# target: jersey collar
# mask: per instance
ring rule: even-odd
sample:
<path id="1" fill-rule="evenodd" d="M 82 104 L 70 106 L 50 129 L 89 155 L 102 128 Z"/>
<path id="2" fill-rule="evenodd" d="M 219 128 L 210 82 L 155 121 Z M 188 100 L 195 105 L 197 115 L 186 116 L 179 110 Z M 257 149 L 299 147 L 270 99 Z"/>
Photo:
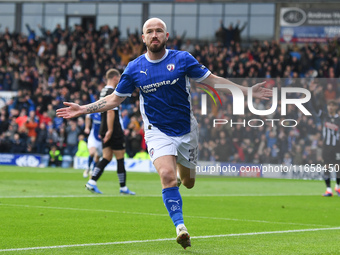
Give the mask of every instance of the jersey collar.
<path id="1" fill-rule="evenodd" d="M 147 53 L 145 53 L 145 57 L 149 62 L 154 63 L 158 63 L 165 59 L 167 57 L 168 53 L 168 49 L 166 49 L 166 51 L 162 58 L 157 60 L 152 60 L 148 57 Z"/>

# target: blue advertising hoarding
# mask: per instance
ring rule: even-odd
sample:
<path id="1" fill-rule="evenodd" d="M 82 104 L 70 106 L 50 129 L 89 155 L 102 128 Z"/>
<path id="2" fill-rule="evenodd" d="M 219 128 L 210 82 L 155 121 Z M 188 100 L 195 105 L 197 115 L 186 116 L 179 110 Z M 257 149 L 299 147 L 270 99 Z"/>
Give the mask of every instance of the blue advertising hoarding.
<path id="1" fill-rule="evenodd" d="M 34 167 L 38 167 L 41 165 L 42 161 L 42 155 L 19 154 L 0 154 L 0 165 L 10 165 L 23 166 Z"/>

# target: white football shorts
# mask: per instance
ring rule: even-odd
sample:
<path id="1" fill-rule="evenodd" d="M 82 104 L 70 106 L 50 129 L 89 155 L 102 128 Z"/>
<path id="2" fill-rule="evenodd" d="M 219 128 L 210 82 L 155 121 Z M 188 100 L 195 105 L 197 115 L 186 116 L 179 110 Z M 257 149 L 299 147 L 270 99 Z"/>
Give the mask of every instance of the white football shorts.
<path id="1" fill-rule="evenodd" d="M 95 147 L 97 151 L 97 152 L 100 156 L 102 152 L 102 142 L 97 140 L 94 136 L 92 132 L 91 132 L 89 136 L 88 135 L 88 140 L 87 145 L 88 149 L 93 148 L 91 147 Z"/>
<path id="2" fill-rule="evenodd" d="M 149 129 L 145 130 L 145 140 L 147 144 L 149 154 L 152 162 L 159 157 L 167 155 L 173 155 L 177 157 L 177 163 L 182 165 L 191 169 L 195 169 L 197 164 L 198 150 L 198 129 L 197 125 L 190 133 L 178 137 L 166 135 L 157 128 L 153 126 L 149 131 Z"/>

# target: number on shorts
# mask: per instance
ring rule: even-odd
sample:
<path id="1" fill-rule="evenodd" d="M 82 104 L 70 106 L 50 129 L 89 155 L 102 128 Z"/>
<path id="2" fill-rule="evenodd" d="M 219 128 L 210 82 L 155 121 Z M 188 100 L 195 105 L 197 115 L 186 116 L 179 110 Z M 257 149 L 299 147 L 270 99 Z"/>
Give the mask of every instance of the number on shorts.
<path id="1" fill-rule="evenodd" d="M 194 163 L 195 164 L 197 163 L 198 151 L 198 147 L 191 149 L 189 149 L 189 161 Z"/>

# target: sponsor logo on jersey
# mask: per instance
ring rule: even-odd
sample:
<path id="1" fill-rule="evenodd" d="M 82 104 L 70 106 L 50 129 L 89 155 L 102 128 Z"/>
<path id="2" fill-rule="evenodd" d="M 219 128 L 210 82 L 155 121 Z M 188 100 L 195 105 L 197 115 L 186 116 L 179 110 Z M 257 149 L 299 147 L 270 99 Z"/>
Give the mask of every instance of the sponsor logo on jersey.
<path id="1" fill-rule="evenodd" d="M 141 69 L 140 73 L 144 73 L 147 77 L 147 70 L 149 69 L 144 70 L 146 71 L 142 71 Z"/>
<path id="2" fill-rule="evenodd" d="M 140 88 L 143 92 L 144 93 L 148 93 L 157 91 L 157 87 L 158 88 L 165 85 L 173 85 L 180 79 L 178 78 L 177 78 L 172 81 L 170 80 L 166 80 L 159 82 L 154 83 L 142 86 Z"/>
<path id="3" fill-rule="evenodd" d="M 338 125 L 328 122 L 325 122 L 325 127 L 335 131 L 338 131 L 339 128 Z"/>
<path id="4" fill-rule="evenodd" d="M 175 79 L 171 82 L 171 86 L 172 85 L 176 84 L 179 79 L 179 78 Z"/>

